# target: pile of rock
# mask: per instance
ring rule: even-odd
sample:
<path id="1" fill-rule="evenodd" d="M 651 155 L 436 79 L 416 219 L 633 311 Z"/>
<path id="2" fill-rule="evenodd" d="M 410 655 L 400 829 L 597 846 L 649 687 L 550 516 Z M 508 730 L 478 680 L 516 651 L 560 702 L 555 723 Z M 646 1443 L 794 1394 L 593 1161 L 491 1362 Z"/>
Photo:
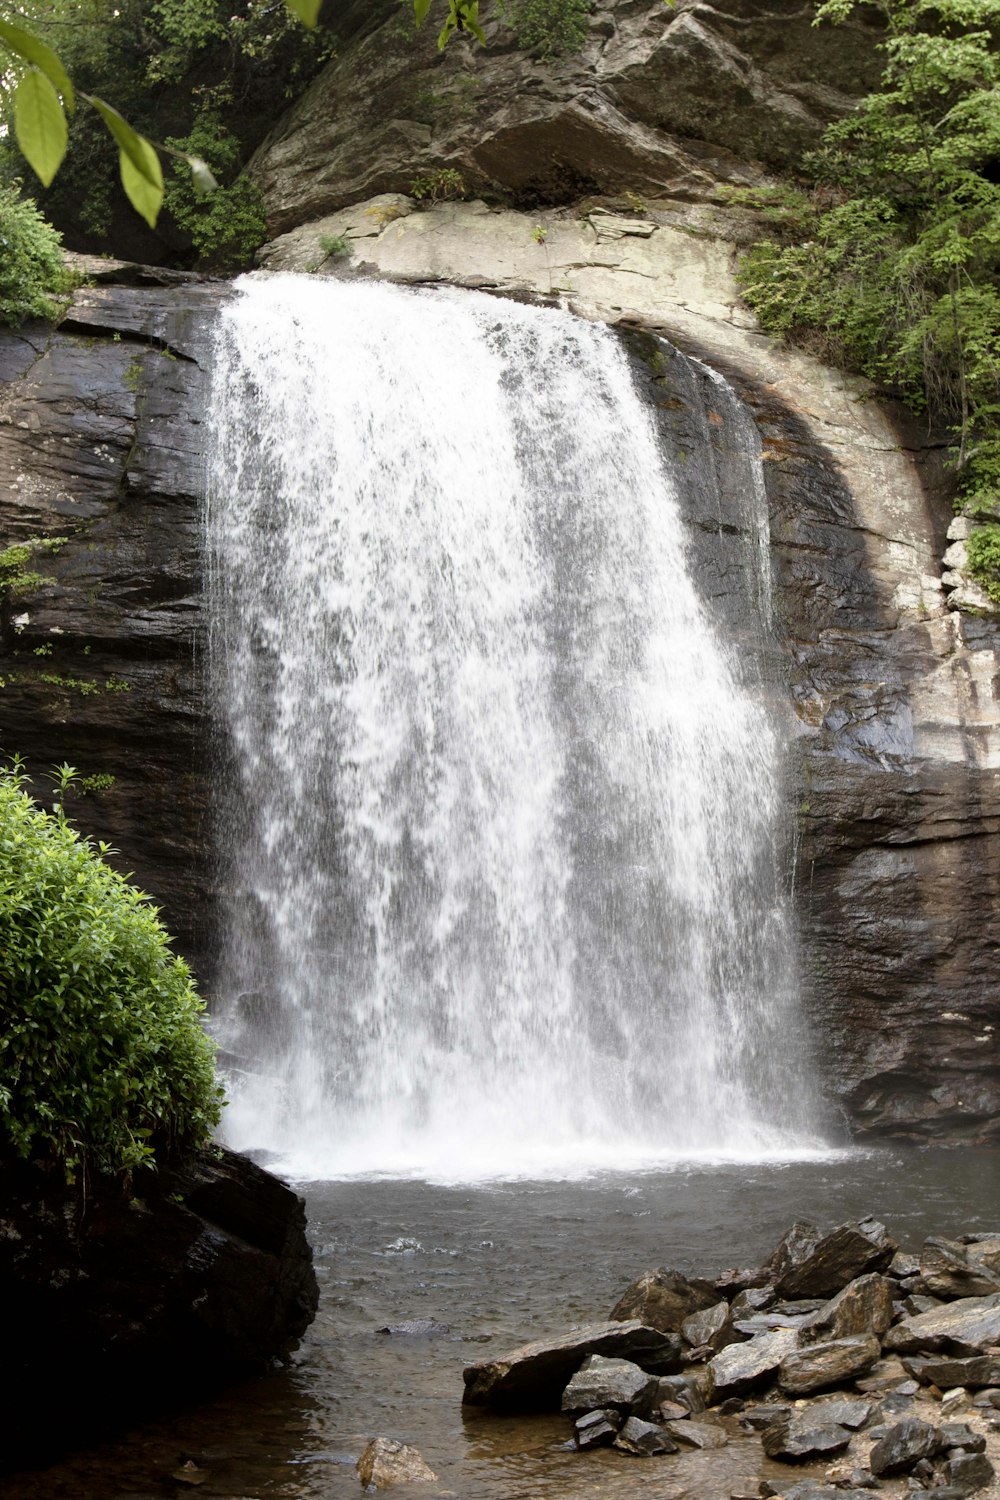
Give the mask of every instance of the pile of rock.
<path id="1" fill-rule="evenodd" d="M 898 1476 L 930 1500 L 958 1500 L 991 1484 L 994 1471 L 986 1450 L 1000 1429 L 1000 1235 L 928 1238 L 918 1256 L 901 1251 L 881 1223 L 869 1218 L 840 1225 L 825 1235 L 811 1224 L 795 1223 L 763 1266 L 725 1271 L 713 1280 L 695 1279 L 662 1267 L 627 1288 L 608 1321 L 468 1367 L 464 1402 L 509 1410 L 561 1409 L 573 1418 L 575 1447 L 609 1446 L 639 1457 L 721 1447 L 734 1435 L 759 1433 L 763 1458 L 790 1465 L 824 1464 L 823 1477 L 761 1482 L 760 1493 L 795 1500 L 852 1500 Z"/>

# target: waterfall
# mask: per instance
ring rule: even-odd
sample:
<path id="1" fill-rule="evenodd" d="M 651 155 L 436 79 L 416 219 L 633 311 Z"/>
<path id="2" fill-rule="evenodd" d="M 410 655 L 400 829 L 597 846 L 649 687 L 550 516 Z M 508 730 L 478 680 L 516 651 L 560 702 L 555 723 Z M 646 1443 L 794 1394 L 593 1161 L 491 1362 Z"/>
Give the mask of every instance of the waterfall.
<path id="1" fill-rule="evenodd" d="M 278 276 L 245 278 L 219 318 L 212 398 L 208 520 L 214 686 L 225 770 L 219 833 L 228 898 L 216 1029 L 232 1076 L 226 1136 L 238 1146 L 270 1148 L 301 1176 L 373 1171 L 464 1176 L 577 1170 L 667 1159 L 797 1153 L 813 1144 L 808 1077 L 797 1033 L 795 939 L 778 851 L 780 744 L 749 673 L 713 629 L 692 585 L 671 474 L 617 338 L 565 313 L 467 293 Z"/>

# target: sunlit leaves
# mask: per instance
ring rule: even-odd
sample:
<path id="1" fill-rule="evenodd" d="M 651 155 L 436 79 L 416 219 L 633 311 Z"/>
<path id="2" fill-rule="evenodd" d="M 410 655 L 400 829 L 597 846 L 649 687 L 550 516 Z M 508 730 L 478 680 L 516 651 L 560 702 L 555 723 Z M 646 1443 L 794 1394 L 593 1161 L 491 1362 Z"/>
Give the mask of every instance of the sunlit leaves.
<path id="1" fill-rule="evenodd" d="M 322 4 L 322 0 L 286 0 L 287 7 L 305 26 L 311 29 L 317 25 Z"/>
<path id="2" fill-rule="evenodd" d="M 68 133 L 62 106 L 53 84 L 43 73 L 32 67 L 23 77 L 17 87 L 14 98 L 14 119 L 16 139 L 22 153 L 45 187 L 50 185 L 65 155 Z"/>
<path id="3" fill-rule="evenodd" d="M 59 58 L 50 47 L 34 35 L 0 17 L 0 40 L 14 55 L 33 67 L 37 68 L 46 76 L 63 99 L 66 108 L 73 114 L 75 107 L 75 98 L 71 82 Z"/>

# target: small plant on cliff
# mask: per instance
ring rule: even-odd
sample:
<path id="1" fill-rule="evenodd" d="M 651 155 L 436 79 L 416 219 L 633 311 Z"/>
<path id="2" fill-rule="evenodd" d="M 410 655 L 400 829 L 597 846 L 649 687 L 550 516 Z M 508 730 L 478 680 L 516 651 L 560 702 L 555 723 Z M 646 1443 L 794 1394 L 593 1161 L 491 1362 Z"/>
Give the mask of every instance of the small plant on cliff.
<path id="1" fill-rule="evenodd" d="M 422 177 L 416 179 L 411 183 L 410 194 L 414 199 L 429 201 L 432 205 L 444 201 L 452 201 L 464 199 L 467 195 L 467 186 L 461 173 L 456 168 L 439 168 Z"/>
<path id="2" fill-rule="evenodd" d="M 973 530 L 967 542 L 967 554 L 969 571 L 990 598 L 1000 604 L 1000 525 L 992 523 Z"/>
<path id="3" fill-rule="evenodd" d="M 577 51 L 582 47 L 586 39 L 589 15 L 592 9 L 591 0 L 498 0 L 498 13 L 514 32 L 518 45 L 527 50 L 535 50 L 545 59 Z"/>
<path id="4" fill-rule="evenodd" d="M 205 1140 L 220 1116 L 221 1092 L 215 1080 L 213 1048 L 200 1022 L 202 1007 L 185 963 L 170 951 L 169 941 L 147 897 L 104 863 L 107 845 L 93 846 L 68 824 L 63 808 L 67 788 L 75 775 L 71 767 L 58 768 L 55 813 L 43 812 L 24 791 L 24 775 L 16 763 L 0 770 L 0 1104 L 0 1153 L 62 1170 L 69 1182 L 90 1171 L 122 1175 Z"/>

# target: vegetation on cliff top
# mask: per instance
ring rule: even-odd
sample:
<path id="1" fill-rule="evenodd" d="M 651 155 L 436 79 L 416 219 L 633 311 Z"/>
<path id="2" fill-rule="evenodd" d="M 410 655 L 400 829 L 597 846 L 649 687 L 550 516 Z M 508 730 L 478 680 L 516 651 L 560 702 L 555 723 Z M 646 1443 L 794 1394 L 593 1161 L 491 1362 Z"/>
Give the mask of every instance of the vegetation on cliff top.
<path id="1" fill-rule="evenodd" d="M 822 146 L 804 163 L 815 185 L 812 194 L 787 194 L 781 231 L 751 250 L 742 267 L 743 294 L 766 328 L 815 346 L 824 357 L 859 371 L 927 415 L 930 425 L 952 431 L 960 501 L 971 516 L 1000 520 L 1000 57 L 996 44 L 1000 0 L 878 0 L 886 22 L 885 67 L 879 91 L 863 100 L 856 111 L 827 129 Z M 1000 592 L 1000 577 L 986 560 L 998 550 L 981 544 L 969 551 L 974 570 Z M 817 19 L 843 21 L 863 0 L 825 0 Z"/>
<path id="2" fill-rule="evenodd" d="M 200 1022 L 202 1008 L 185 963 L 170 951 L 168 939 L 148 898 L 104 862 L 105 845 L 94 847 L 69 826 L 62 807 L 72 768 L 61 768 L 53 814 L 44 812 L 24 791 L 24 776 L 16 766 L 0 770 L 0 1107 L 0 1153 L 63 1170 L 69 1181 L 93 1171 L 122 1175 L 205 1141 L 219 1118 L 222 1097 L 214 1073 L 214 1049 Z"/>

